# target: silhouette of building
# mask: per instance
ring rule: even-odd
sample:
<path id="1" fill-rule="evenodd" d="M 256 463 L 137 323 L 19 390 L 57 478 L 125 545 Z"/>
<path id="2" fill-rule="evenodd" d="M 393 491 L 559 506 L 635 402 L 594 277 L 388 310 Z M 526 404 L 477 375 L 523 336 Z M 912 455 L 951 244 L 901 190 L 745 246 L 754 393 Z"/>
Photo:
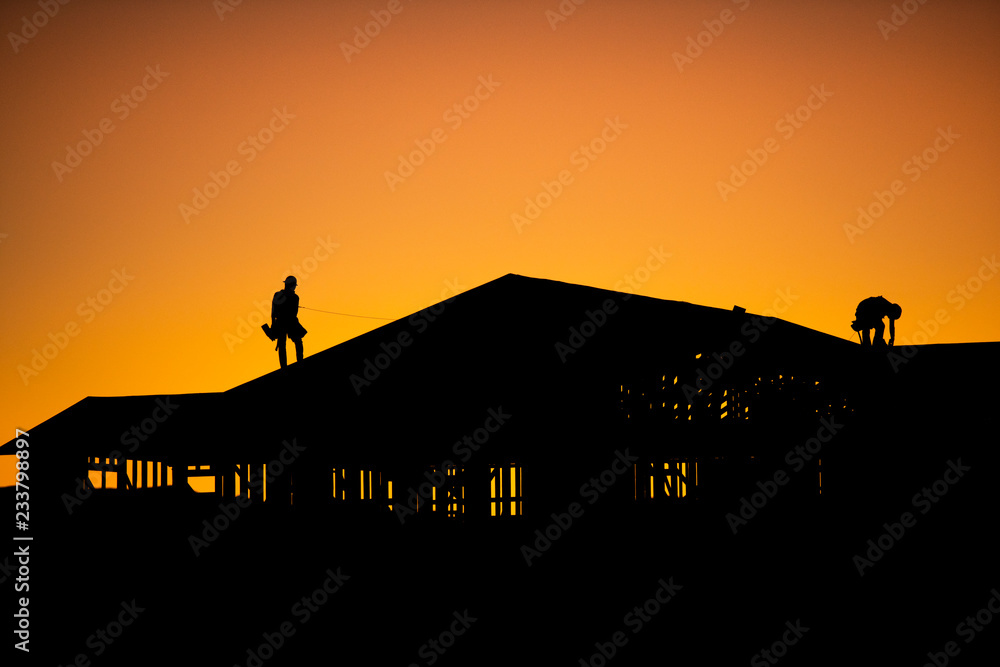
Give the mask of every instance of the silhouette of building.
<path id="1" fill-rule="evenodd" d="M 620 449 L 639 459 L 609 497 L 635 504 L 671 503 L 727 494 L 740 478 L 754 478 L 762 462 L 776 461 L 826 418 L 845 425 L 858 407 L 880 414 L 926 395 L 927 387 L 896 383 L 891 397 L 877 392 L 894 378 L 893 361 L 857 355 L 859 346 L 779 319 L 523 277 L 508 275 L 312 356 L 302 364 L 219 393 L 85 399 L 33 430 L 64 445 L 56 467 L 67 477 L 89 478 L 95 489 L 128 493 L 171 487 L 187 493 L 188 484 L 220 497 L 266 497 L 269 502 L 313 507 L 345 505 L 391 512 L 398 503 L 420 515 L 441 515 L 471 523 L 547 512 L 593 471 L 607 467 Z M 810 480 L 801 491 L 821 494 L 821 455 L 809 460 Z M 912 364 L 926 364 L 941 353 L 922 351 Z M 911 362 L 898 351 L 896 364 L 904 374 Z M 964 346 L 930 346 L 958 354 Z M 429 491 L 430 479 L 445 482 Z M 0 453 L 12 453 L 12 440 Z"/>
<path id="2" fill-rule="evenodd" d="M 301 362 L 220 393 L 86 398 L 31 430 L 33 466 L 44 511 L 75 540 L 120 520 L 144 537 L 114 536 L 120 549 L 141 559 L 163 531 L 210 541 L 200 526 L 208 510 L 238 501 L 255 532 L 210 549 L 234 555 L 207 574 L 189 562 L 186 542 L 169 556 L 188 576 L 243 599 L 243 585 L 218 580 L 229 567 L 282 563 L 293 571 L 342 553 L 385 580 L 336 619 L 364 636 L 376 631 L 356 624 L 357 609 L 377 614 L 384 597 L 426 601 L 418 581 L 455 577 L 507 615 L 473 643 L 500 661 L 516 659 L 514 648 L 497 650 L 522 624 L 553 623 L 580 640 L 580 655 L 607 631 L 565 610 L 557 622 L 522 601 L 539 588 L 558 590 L 562 600 L 583 600 L 570 574 L 583 557 L 622 569 L 699 579 L 711 591 L 685 609 L 689 615 L 719 614 L 717 597 L 757 599 L 758 614 L 811 613 L 834 624 L 848 623 L 828 610 L 829 585 L 860 596 L 850 558 L 860 545 L 957 457 L 977 470 L 992 467 L 995 456 L 980 434 L 996 432 L 998 343 L 931 345 L 892 349 L 885 355 L 780 319 L 551 281 L 507 275 L 306 358 Z M 815 597 L 786 613 L 790 598 L 760 584 L 769 574 L 788 578 Z M 116 562 L 116 581 L 125 582 L 143 566 L 125 557 Z M 997 505 L 985 487 L 970 484 L 961 492 L 988 506 Z M 750 647 L 764 633 L 750 620 L 735 633 Z M 974 542 L 978 517 L 948 514 Z M 613 608 L 626 604 L 610 589 L 588 595 Z M 958 568 L 959 556 L 936 544 L 931 553 Z M 419 646 L 424 629 L 393 628 Z M 85 501 L 76 494 L 84 478 L 97 488 Z M 271 604 L 288 606 L 277 588 L 265 594 Z M 66 517 L 86 510 L 85 530 Z M 704 652 L 691 644 L 676 654 L 699 657 Z M 540 564 L 548 568 L 552 581 L 534 578 Z M 581 528 L 545 529 L 571 519 Z M 949 610 L 947 593 L 931 596 Z M 13 453 L 13 440 L 0 448 L 0 455 Z M 903 607 L 912 591 L 898 590 Z"/>

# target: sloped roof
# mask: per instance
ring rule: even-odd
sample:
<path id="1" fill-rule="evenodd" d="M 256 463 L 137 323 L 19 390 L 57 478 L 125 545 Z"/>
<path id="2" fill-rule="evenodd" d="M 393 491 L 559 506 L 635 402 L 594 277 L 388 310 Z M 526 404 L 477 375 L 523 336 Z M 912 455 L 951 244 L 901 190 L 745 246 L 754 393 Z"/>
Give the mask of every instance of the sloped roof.
<path id="1" fill-rule="evenodd" d="M 169 398 L 180 407 L 143 442 L 141 458 L 180 456 L 188 462 L 202 458 L 266 455 L 259 446 L 306 434 L 332 448 L 361 453 L 379 443 L 395 442 L 399 457 L 415 449 L 442 448 L 473 428 L 491 406 L 538 413 L 543 405 L 555 412 L 587 409 L 588 401 L 605 401 L 596 388 L 616 385 L 624 376 L 669 364 L 678 352 L 721 353 L 737 341 L 751 349 L 754 368 L 787 365 L 817 372 L 847 372 L 859 349 L 856 344 L 780 320 L 764 322 L 756 315 L 510 274 L 312 355 L 307 359 L 217 394 L 187 394 Z M 129 430 L 148 419 L 156 407 L 156 397 L 87 398 L 37 427 L 57 433 L 86 433 L 85 437 L 61 441 L 68 451 L 89 455 L 88 447 L 119 449 Z"/>
<path id="2" fill-rule="evenodd" d="M 228 390 L 227 394 L 235 395 L 256 392 L 287 391 L 289 387 L 308 387 L 310 392 L 322 387 L 323 395 L 349 397 L 355 393 L 350 376 L 361 377 L 365 359 L 373 360 L 401 336 L 412 342 L 384 369 L 379 369 L 378 383 L 394 375 L 395 362 L 419 355 L 442 371 L 446 366 L 460 371 L 470 358 L 488 367 L 491 359 L 505 359 L 496 372 L 523 372 L 530 359 L 537 373 L 572 364 L 587 355 L 587 348 L 608 348 L 607 338 L 626 344 L 615 352 L 616 358 L 648 360 L 651 353 L 679 344 L 706 352 L 725 349 L 731 341 L 747 338 L 738 332 L 743 325 L 751 326 L 752 313 L 738 314 L 728 310 L 509 274 L 311 356 L 283 371 L 277 370 Z M 837 354 L 857 348 L 851 342 L 777 319 L 772 329 L 775 346 L 789 353 Z M 610 300 L 615 310 L 579 350 L 564 351 L 564 365 L 556 344 L 571 346 L 571 333 L 601 318 L 602 305 Z M 426 349 L 410 356 L 410 350 Z M 369 392 L 363 384 L 360 394 Z"/>

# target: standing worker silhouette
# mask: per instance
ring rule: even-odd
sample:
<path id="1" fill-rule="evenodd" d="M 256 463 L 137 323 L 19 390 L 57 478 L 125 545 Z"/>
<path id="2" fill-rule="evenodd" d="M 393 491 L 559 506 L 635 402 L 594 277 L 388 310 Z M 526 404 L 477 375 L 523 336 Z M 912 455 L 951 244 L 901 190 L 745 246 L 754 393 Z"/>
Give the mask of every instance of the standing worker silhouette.
<path id="1" fill-rule="evenodd" d="M 881 347 L 885 345 L 883 338 L 885 327 L 882 319 L 888 316 L 890 336 L 888 346 L 893 346 L 895 337 L 895 321 L 901 317 L 901 307 L 897 304 L 891 303 L 881 296 L 876 297 L 870 297 L 860 302 L 856 310 L 856 319 L 851 325 L 853 330 L 859 333 L 859 338 L 863 334 L 861 344 L 865 346 L 872 346 Z M 873 328 L 875 332 L 874 340 L 869 338 L 869 332 Z"/>
<path id="2" fill-rule="evenodd" d="M 307 332 L 298 321 L 297 316 L 299 305 L 299 297 L 294 291 L 298 283 L 294 276 L 289 276 L 284 280 L 285 288 L 275 293 L 272 302 L 272 322 L 271 329 L 277 340 L 276 348 L 279 355 L 280 368 L 287 367 L 286 338 L 291 338 L 295 346 L 297 362 L 302 362 L 304 354 L 302 338 Z"/>

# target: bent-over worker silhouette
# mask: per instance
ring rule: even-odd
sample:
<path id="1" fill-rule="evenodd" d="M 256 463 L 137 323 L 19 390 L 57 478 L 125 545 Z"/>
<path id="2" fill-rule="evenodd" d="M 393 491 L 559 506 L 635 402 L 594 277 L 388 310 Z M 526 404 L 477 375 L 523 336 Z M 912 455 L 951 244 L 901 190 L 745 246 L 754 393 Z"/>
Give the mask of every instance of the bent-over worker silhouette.
<path id="1" fill-rule="evenodd" d="M 892 303 L 883 297 L 879 296 L 866 298 L 858 304 L 856 311 L 856 319 L 851 325 L 853 330 L 859 333 L 860 342 L 864 346 L 873 346 L 880 347 L 886 345 L 883 338 L 885 327 L 883 320 L 884 316 L 889 318 L 889 336 L 888 346 L 893 346 L 895 337 L 895 321 L 901 317 L 901 307 L 897 304 Z M 875 330 L 874 338 L 869 338 L 869 333 L 871 329 Z"/>
<path id="2" fill-rule="evenodd" d="M 284 280 L 285 288 L 275 293 L 272 302 L 272 320 L 271 329 L 277 340 L 276 350 L 278 351 L 280 367 L 284 369 L 287 365 L 286 338 L 291 338 L 295 346 L 297 362 L 302 362 L 304 354 L 302 338 L 307 332 L 299 322 L 297 316 L 299 305 L 299 297 L 294 291 L 298 283 L 294 276 L 289 276 Z"/>

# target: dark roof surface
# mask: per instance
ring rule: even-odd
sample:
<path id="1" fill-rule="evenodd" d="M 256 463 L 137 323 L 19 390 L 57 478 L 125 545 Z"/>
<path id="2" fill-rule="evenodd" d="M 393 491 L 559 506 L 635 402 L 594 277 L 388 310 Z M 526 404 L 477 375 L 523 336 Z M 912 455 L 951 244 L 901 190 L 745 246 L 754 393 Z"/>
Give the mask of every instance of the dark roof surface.
<path id="1" fill-rule="evenodd" d="M 289 365 L 221 393 L 86 398 L 32 430 L 56 435 L 65 451 L 91 455 L 116 449 L 133 458 L 202 458 L 267 455 L 255 443 L 276 443 L 300 435 L 324 434 L 324 446 L 362 451 L 376 443 L 396 442 L 401 452 L 428 447 L 419 434 L 447 444 L 477 425 L 475 419 L 491 406 L 537 414 L 542 409 L 576 420 L 609 395 L 601 392 L 629 379 L 676 369 L 681 354 L 689 371 L 711 364 L 712 354 L 734 349 L 746 351 L 734 363 L 734 372 L 749 374 L 785 369 L 842 383 L 860 379 L 859 372 L 871 364 L 857 344 L 778 319 L 767 320 L 752 314 L 509 274 Z M 926 345 L 896 370 L 912 379 L 941 377 L 981 367 L 996 370 L 999 344 Z M 165 413 L 158 400 L 174 407 L 162 422 L 151 418 Z M 13 440 L 0 449 L 3 454 L 13 448 Z"/>

